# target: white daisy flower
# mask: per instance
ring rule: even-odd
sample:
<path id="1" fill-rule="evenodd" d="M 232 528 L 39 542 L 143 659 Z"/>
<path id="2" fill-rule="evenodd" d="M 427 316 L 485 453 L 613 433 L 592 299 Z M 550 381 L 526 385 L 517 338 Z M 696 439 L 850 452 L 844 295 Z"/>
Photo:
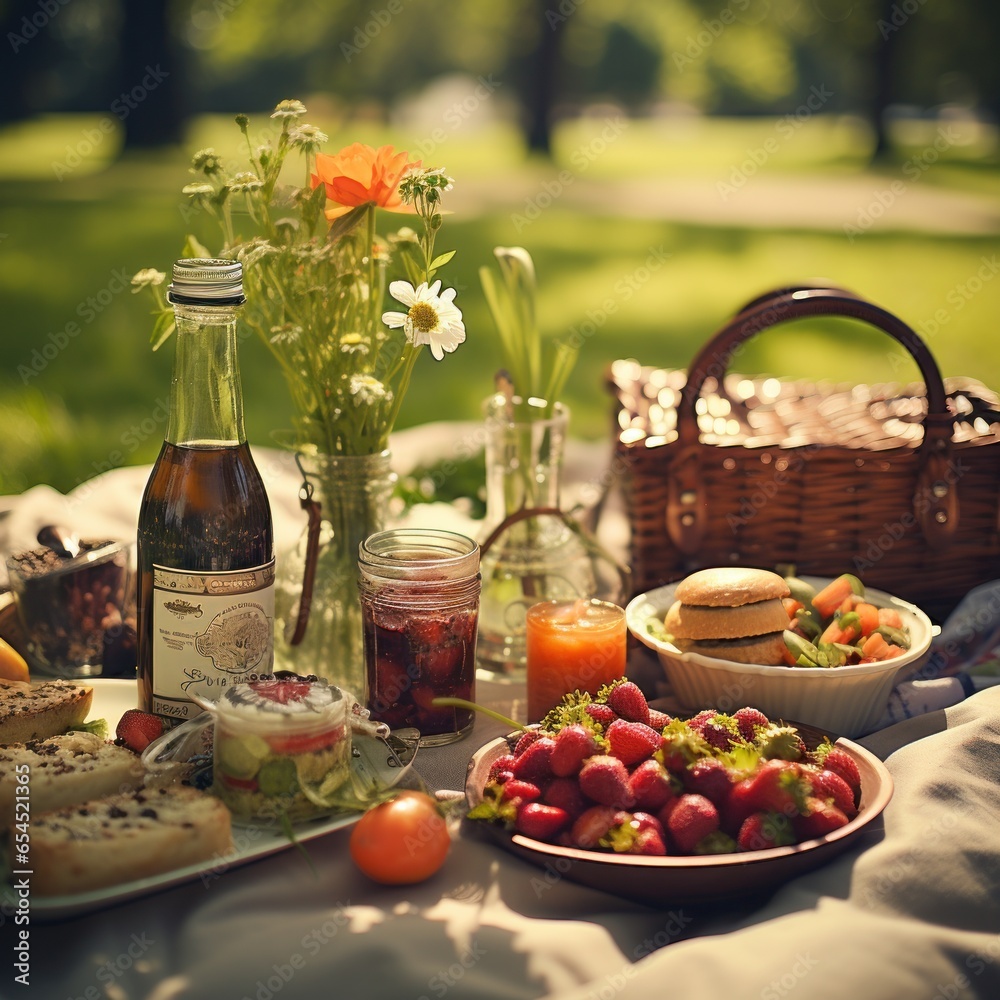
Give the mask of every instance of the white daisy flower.
<path id="1" fill-rule="evenodd" d="M 367 374 L 353 374 L 350 379 L 350 391 L 355 407 L 376 405 L 384 400 L 391 401 L 392 394 L 381 381 Z"/>
<path id="2" fill-rule="evenodd" d="M 382 322 L 391 329 L 403 328 L 407 338 L 414 346 L 429 345 L 433 356 L 437 360 L 442 360 L 445 353 L 453 352 L 467 338 L 461 312 L 454 304 L 456 289 L 450 288 L 439 294 L 441 281 L 437 280 L 429 287 L 424 281 L 415 289 L 407 280 L 392 281 L 389 287 L 390 294 L 398 301 L 409 307 L 407 313 L 388 311 L 383 314 Z"/>

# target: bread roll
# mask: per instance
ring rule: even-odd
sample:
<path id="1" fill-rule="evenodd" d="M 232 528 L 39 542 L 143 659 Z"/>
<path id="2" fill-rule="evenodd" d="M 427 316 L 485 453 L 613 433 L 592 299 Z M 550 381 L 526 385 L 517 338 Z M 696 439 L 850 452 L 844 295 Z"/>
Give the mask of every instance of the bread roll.
<path id="1" fill-rule="evenodd" d="M 94 687 L 63 680 L 55 680 L 32 684 L 27 682 L 0 680 L 0 744 L 26 743 L 33 740 L 41 740 L 64 732 L 68 729 L 85 721 L 91 708 Z"/>
<path id="2" fill-rule="evenodd" d="M 40 896 L 69 895 L 121 884 L 226 856 L 232 849 L 230 813 L 223 803 L 213 796 L 182 784 L 129 792 L 34 816 L 30 828 L 32 891 Z"/>
<path id="3" fill-rule="evenodd" d="M 16 791 L 19 787 L 25 790 L 32 815 L 142 786 L 145 770 L 139 758 L 129 750 L 104 741 L 93 733 L 73 732 L 39 741 L 0 747 L 0 830 L 9 825 L 13 818 Z M 19 772 L 23 781 L 17 781 Z"/>
<path id="4" fill-rule="evenodd" d="M 716 567 L 695 572 L 680 582 L 675 589 L 675 598 L 685 604 L 718 607 L 734 607 L 756 602 L 789 596 L 790 589 L 783 577 L 771 571 L 747 567 Z"/>

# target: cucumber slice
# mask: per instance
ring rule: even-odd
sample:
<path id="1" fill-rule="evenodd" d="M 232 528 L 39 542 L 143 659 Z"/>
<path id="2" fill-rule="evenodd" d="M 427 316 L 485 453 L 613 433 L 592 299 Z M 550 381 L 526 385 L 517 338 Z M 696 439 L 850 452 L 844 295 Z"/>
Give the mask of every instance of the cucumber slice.
<path id="1" fill-rule="evenodd" d="M 255 753 L 250 741 L 258 737 L 241 737 L 237 736 L 221 739 L 217 748 L 216 759 L 218 766 L 227 774 L 237 779 L 248 780 L 254 777 L 261 768 L 261 759 Z"/>
<path id="2" fill-rule="evenodd" d="M 291 758 L 283 757 L 277 757 L 264 762 L 260 767 L 258 778 L 259 791 L 267 797 L 276 797 L 296 794 L 300 789 L 295 764 Z"/>

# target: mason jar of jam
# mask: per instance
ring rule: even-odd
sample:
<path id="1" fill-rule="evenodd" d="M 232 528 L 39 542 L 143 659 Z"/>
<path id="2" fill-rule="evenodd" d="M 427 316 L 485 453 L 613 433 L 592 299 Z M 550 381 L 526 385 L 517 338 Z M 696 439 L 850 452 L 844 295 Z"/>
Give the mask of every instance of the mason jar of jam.
<path id="1" fill-rule="evenodd" d="M 415 727 L 420 733 L 420 746 L 444 745 L 465 736 L 472 729 L 474 712 L 464 707 L 434 705 L 434 699 L 447 696 L 473 701 L 475 693 L 475 659 L 480 593 L 479 548 L 474 540 L 454 532 L 434 529 L 400 528 L 375 533 L 362 542 L 359 549 L 359 582 L 363 620 L 366 681 L 365 701 L 374 721 L 386 723 L 392 729 Z"/>

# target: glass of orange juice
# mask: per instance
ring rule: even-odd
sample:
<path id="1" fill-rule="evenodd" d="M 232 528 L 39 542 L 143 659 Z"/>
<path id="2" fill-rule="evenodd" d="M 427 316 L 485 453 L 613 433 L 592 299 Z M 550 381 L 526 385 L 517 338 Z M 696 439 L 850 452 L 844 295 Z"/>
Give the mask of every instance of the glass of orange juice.
<path id="1" fill-rule="evenodd" d="M 565 601 L 546 601 L 531 606 L 526 615 L 527 692 L 528 723 L 537 722 L 567 693 L 578 690 L 596 694 L 600 687 L 624 676 L 626 665 L 626 623 L 624 610 L 615 604 L 595 599 L 578 599 Z"/>

